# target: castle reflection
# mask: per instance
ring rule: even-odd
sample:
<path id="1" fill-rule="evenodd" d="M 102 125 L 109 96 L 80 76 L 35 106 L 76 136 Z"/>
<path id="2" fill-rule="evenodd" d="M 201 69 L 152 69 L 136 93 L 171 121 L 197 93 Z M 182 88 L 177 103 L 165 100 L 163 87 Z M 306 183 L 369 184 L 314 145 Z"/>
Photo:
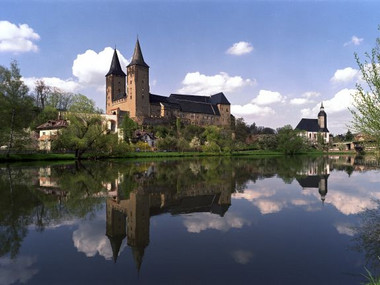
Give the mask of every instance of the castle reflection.
<path id="1" fill-rule="evenodd" d="M 129 193 L 129 197 L 123 198 L 119 187 L 120 183 L 112 183 L 107 185 L 108 192 L 110 196 L 106 202 L 106 234 L 110 241 L 113 253 L 113 259 L 116 262 L 122 242 L 127 236 L 127 244 L 131 247 L 133 256 L 138 270 L 140 269 L 144 254 L 145 249 L 149 243 L 149 237 L 150 217 L 164 213 L 181 214 L 199 212 L 207 212 L 222 216 L 225 214 L 231 204 L 231 193 L 232 191 L 230 183 L 219 183 L 217 185 L 209 184 L 205 181 L 195 181 L 195 184 L 183 185 L 179 191 L 172 191 L 176 189 L 169 187 L 166 188 L 154 187 L 150 184 L 144 186 L 143 183 L 139 185 Z M 150 181 L 148 180 L 155 174 L 155 165 L 151 164 L 147 171 L 135 178 L 142 182 Z"/>

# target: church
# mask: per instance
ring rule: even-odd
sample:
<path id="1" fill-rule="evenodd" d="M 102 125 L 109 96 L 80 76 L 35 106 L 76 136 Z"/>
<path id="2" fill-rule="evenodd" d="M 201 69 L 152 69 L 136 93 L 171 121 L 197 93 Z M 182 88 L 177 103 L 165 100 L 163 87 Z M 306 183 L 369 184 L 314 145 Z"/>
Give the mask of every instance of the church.
<path id="1" fill-rule="evenodd" d="M 106 75 L 106 114 L 121 117 L 126 113 L 135 121 L 141 125 L 150 125 L 167 124 L 178 119 L 185 124 L 191 124 L 201 126 L 213 125 L 227 127 L 231 125 L 230 103 L 222 92 L 208 96 L 176 94 L 171 94 L 169 97 L 150 93 L 149 78 L 149 67 L 144 60 L 140 45 L 139 40 L 137 39 L 132 59 L 126 69 L 126 75 L 122 69 L 115 48 L 109 71 Z"/>
<path id="2" fill-rule="evenodd" d="M 300 122 L 298 124 L 295 129 L 302 131 L 302 135 L 306 137 L 310 142 L 315 143 L 318 141 L 318 135 L 321 135 L 325 143 L 329 143 L 329 131 L 327 128 L 327 115 L 324 109 L 323 103 L 321 103 L 320 110 L 318 114 L 318 118 L 316 119 L 302 118 Z"/>

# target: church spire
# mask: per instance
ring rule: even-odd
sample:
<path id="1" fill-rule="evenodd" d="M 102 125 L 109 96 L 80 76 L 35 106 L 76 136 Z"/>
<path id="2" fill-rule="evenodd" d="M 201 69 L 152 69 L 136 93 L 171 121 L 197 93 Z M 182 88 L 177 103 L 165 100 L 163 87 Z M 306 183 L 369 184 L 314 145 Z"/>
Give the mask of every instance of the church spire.
<path id="1" fill-rule="evenodd" d="M 115 48 L 109 72 L 105 75 L 107 76 L 111 75 L 126 76 L 126 75 L 122 70 L 119 59 L 118 58 L 116 48 Z"/>
<path id="2" fill-rule="evenodd" d="M 146 67 L 149 67 L 145 62 L 142 54 L 139 42 L 139 40 L 137 39 L 132 60 L 128 66 L 134 65 L 138 65 Z"/>

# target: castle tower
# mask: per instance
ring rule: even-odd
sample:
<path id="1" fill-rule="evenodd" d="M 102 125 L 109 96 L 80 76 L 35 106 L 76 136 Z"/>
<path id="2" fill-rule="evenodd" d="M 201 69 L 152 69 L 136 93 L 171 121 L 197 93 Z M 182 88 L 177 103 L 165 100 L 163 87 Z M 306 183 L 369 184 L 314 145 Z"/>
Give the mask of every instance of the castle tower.
<path id="1" fill-rule="evenodd" d="M 127 93 L 127 110 L 131 118 L 143 119 L 145 117 L 150 117 L 149 78 L 149 66 L 145 62 L 143 57 L 138 39 L 137 39 L 132 60 L 127 67 L 127 82 L 128 86 Z"/>
<path id="2" fill-rule="evenodd" d="M 321 132 L 322 131 L 327 131 L 327 116 L 324 110 L 323 103 L 323 102 L 321 103 L 320 112 L 318 114 L 318 124 Z"/>
<path id="3" fill-rule="evenodd" d="M 112 110 L 118 107 L 122 102 L 126 100 L 126 74 L 122 71 L 118 57 L 116 49 L 115 48 L 114 52 L 109 72 L 106 75 L 106 114 L 112 114 Z"/>

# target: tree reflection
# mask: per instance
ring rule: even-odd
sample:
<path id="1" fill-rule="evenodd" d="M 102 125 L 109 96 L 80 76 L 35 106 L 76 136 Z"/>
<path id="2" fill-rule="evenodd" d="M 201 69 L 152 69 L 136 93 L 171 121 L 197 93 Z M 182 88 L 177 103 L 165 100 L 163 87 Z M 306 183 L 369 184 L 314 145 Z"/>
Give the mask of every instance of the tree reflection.
<path id="1" fill-rule="evenodd" d="M 372 209 L 367 209 L 359 215 L 360 219 L 360 222 L 358 226 L 353 228 L 356 233 L 356 235 L 354 239 L 355 243 L 355 249 L 365 253 L 366 258 L 368 263 L 374 268 L 378 267 L 380 264 L 380 206 L 380 200 L 376 200 L 376 207 Z M 379 274 L 380 272 L 376 272 Z"/>

